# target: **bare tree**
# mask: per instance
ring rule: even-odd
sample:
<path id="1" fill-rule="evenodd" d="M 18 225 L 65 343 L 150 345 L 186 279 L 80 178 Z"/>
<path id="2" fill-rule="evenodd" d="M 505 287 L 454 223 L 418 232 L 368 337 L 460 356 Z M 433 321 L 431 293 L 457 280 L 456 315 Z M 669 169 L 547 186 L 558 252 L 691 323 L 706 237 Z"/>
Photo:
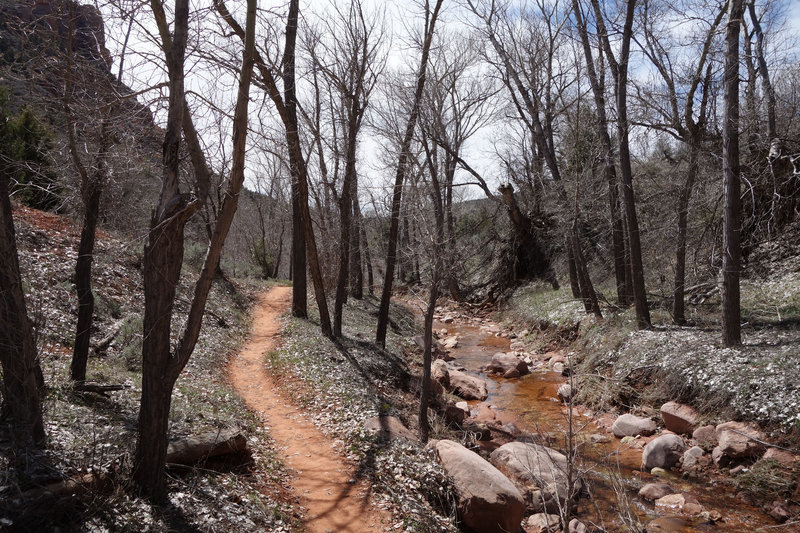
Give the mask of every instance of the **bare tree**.
<path id="1" fill-rule="evenodd" d="M 573 211 L 562 177 L 558 154 L 555 123 L 559 110 L 567 106 L 561 99 L 566 97 L 567 87 L 573 80 L 568 73 L 569 68 L 559 64 L 558 48 L 564 37 L 563 31 L 567 13 L 563 12 L 558 2 L 551 4 L 539 3 L 536 7 L 538 13 L 526 13 L 532 20 L 523 27 L 521 36 L 516 33 L 520 26 L 514 22 L 514 16 L 509 14 L 508 7 L 491 2 L 488 6 L 468 0 L 471 11 L 481 20 L 484 33 L 497 57 L 492 63 L 501 74 L 518 117 L 529 131 L 546 166 L 555 189 L 560 209 L 566 216 Z M 600 306 L 585 263 L 578 232 L 577 220 L 573 219 L 568 234 L 578 275 L 581 295 L 586 311 L 602 318 Z"/>
<path id="2" fill-rule="evenodd" d="M 408 120 L 406 124 L 405 131 L 399 151 L 392 197 L 391 215 L 386 263 L 386 269 L 378 317 L 376 336 L 376 342 L 380 347 L 385 347 L 389 315 L 389 308 L 393 284 L 396 259 L 403 185 L 407 171 L 408 159 L 416 125 L 426 80 L 428 59 L 436 24 L 442 4 L 442 0 L 437 0 L 431 11 L 429 0 L 425 0 L 425 20 L 420 65 L 416 75 L 416 87 Z"/>
<path id="3" fill-rule="evenodd" d="M 627 272 L 625 258 L 625 233 L 619 203 L 618 179 L 616 169 L 615 150 L 608 130 L 610 122 L 608 118 L 604 70 L 603 47 L 598 43 L 598 60 L 599 66 L 595 68 L 595 59 L 589 37 L 586 19 L 578 0 L 572 0 L 573 11 L 585 58 L 587 75 L 589 79 L 595 103 L 597 133 L 601 141 L 604 152 L 603 157 L 604 174 L 608 189 L 609 212 L 611 221 L 612 245 L 617 296 L 617 300 L 620 305 L 629 305 L 631 296 L 627 290 Z M 570 273 L 575 269 L 571 251 L 570 258 Z M 577 271 L 569 279 L 577 279 Z"/>
<path id="4" fill-rule="evenodd" d="M 92 289 L 92 268 L 96 231 L 100 214 L 101 198 L 109 177 L 109 153 L 115 137 L 111 124 L 119 118 L 116 112 L 118 101 L 110 74 L 99 68 L 93 57 L 87 63 L 75 50 L 75 40 L 76 4 L 70 1 L 69 6 L 65 65 L 63 105 L 67 119 L 67 140 L 70 156 L 80 178 L 80 194 L 83 205 L 83 218 L 75 272 L 75 280 L 78 299 L 78 317 L 70 371 L 71 379 L 78 381 L 85 381 L 94 309 L 94 297 Z M 88 162 L 84 161 L 79 148 L 79 131 L 90 138 L 88 143 L 83 139 L 84 152 L 88 150 L 87 143 L 94 146 L 94 153 L 87 155 Z M 75 102 L 75 95 L 91 102 L 92 110 L 85 105 L 81 106 L 82 123 L 84 127 L 79 127 L 74 107 L 86 102 Z M 96 131 L 86 131 L 92 129 L 93 122 L 97 123 Z M 88 119 L 93 114 L 95 120 Z"/>
<path id="5" fill-rule="evenodd" d="M 142 391 L 133 474 L 136 483 L 144 493 L 155 500 L 163 500 L 166 495 L 165 467 L 169 413 L 173 386 L 190 357 L 196 344 L 211 283 L 217 268 L 222 248 L 236 210 L 240 191 L 243 185 L 250 81 L 254 64 L 256 0 L 248 0 L 244 44 L 232 130 L 233 156 L 227 190 L 194 292 L 188 317 L 174 347 L 171 342 L 172 316 L 183 256 L 184 228 L 190 217 L 201 208 L 209 192 L 210 172 L 185 96 L 185 57 L 190 9 L 188 0 L 176 0 L 174 7 L 174 21 L 170 24 L 163 4 L 158 0 L 152 0 L 151 5 L 157 25 L 169 80 L 169 104 L 163 147 L 163 174 L 161 195 L 152 215 L 149 235 L 144 254 L 144 279 L 145 301 L 142 356 L 143 360 Z M 188 149 L 194 173 L 193 194 L 181 192 L 179 177 L 181 167 L 179 154 L 184 140 Z"/>
<path id="6" fill-rule="evenodd" d="M 354 203 L 358 196 L 357 181 L 357 146 L 359 134 L 372 92 L 385 63 L 381 56 L 383 34 L 377 17 L 367 20 L 360 0 L 354 0 L 344 9 L 334 6 L 335 16 L 322 25 L 324 35 L 314 39 L 315 46 L 310 49 L 312 55 L 314 72 L 321 72 L 328 82 L 332 91 L 330 98 L 341 102 L 340 112 L 333 122 L 332 127 L 335 132 L 337 119 L 340 124 L 338 128 L 342 139 L 342 148 L 338 150 L 338 144 L 335 138 L 331 144 L 337 145 L 337 153 L 344 157 L 344 166 L 340 193 L 337 194 L 339 207 L 339 263 L 335 294 L 333 334 L 339 338 L 342 334 L 342 310 L 347 297 L 351 256 Z M 323 172 L 322 133 L 317 121 L 316 141 Z M 320 96 L 317 83 L 315 85 L 318 108 Z"/>
<path id="7" fill-rule="evenodd" d="M 669 133 L 686 145 L 688 164 L 677 197 L 676 207 L 677 217 L 677 237 L 675 245 L 675 271 L 673 289 L 673 321 L 682 326 L 685 322 L 686 248 L 687 244 L 689 204 L 700 168 L 700 153 L 706 138 L 709 101 L 712 81 L 712 68 L 713 44 L 724 15 L 726 4 L 709 6 L 708 25 L 699 30 L 699 54 L 686 54 L 686 42 L 681 43 L 679 51 L 672 47 L 670 42 L 665 42 L 669 37 L 662 38 L 661 20 L 665 18 L 665 9 L 669 9 L 665 4 L 651 0 L 643 0 L 642 5 L 642 30 L 637 42 L 656 70 L 660 83 L 656 89 L 636 91 L 645 109 L 652 110 L 657 114 L 646 126 Z M 678 54 L 688 55 L 686 65 L 681 62 Z M 697 92 L 700 91 L 699 110 L 695 109 Z"/>
<path id="8" fill-rule="evenodd" d="M 741 268 L 741 192 L 739 160 L 739 63 L 740 29 L 744 12 L 744 0 L 730 0 L 728 10 L 725 38 L 725 66 L 723 84 L 724 97 L 723 108 L 723 256 L 722 275 L 722 340 L 725 346 L 735 346 L 741 344 L 741 318 L 739 281 Z"/>
<path id="9" fill-rule="evenodd" d="M 628 93 L 628 67 L 636 6 L 636 0 L 626 0 L 624 4 L 625 8 L 617 56 L 612 46 L 606 16 L 601 7 L 599 0 L 591 0 L 595 18 L 595 24 L 613 76 L 616 96 L 618 150 L 627 235 L 633 297 L 638 327 L 642 329 L 650 327 L 651 323 L 645 284 L 638 219 L 636 210 L 629 140 L 630 124 L 628 117 L 627 97 Z"/>
<path id="10" fill-rule="evenodd" d="M 308 203 L 309 194 L 307 161 L 303 156 L 297 110 L 295 67 L 295 58 L 299 13 L 299 1 L 291 0 L 289 4 L 282 61 L 283 98 L 277 84 L 274 68 L 257 49 L 254 54 L 255 65 L 260 76 L 258 83 L 263 86 L 274 105 L 284 127 L 292 177 L 292 206 L 293 220 L 292 245 L 293 315 L 301 317 L 306 316 L 306 257 L 312 279 L 316 301 L 320 316 L 320 327 L 325 336 L 333 335 L 312 220 Z M 240 24 L 233 18 L 222 0 L 215 0 L 215 6 L 234 33 L 244 42 L 246 35 Z"/>

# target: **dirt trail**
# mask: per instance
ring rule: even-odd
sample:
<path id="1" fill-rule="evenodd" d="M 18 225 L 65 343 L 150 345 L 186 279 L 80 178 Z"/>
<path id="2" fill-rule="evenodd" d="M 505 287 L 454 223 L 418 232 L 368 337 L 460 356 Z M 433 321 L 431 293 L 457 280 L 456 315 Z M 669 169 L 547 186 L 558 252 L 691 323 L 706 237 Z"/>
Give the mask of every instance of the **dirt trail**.
<path id="1" fill-rule="evenodd" d="M 313 533 L 342 532 L 376 532 L 390 530 L 390 515 L 370 504 L 368 497 L 369 487 L 363 480 L 351 484 L 352 467 L 332 448 L 331 439 L 318 430 L 302 411 L 292 406 L 286 397 L 288 391 L 279 390 L 271 377 L 265 370 L 263 361 L 266 353 L 275 347 L 280 329 L 278 318 L 290 305 L 291 287 L 276 287 L 260 296 L 252 316 L 253 321 L 248 341 L 239 354 L 233 358 L 229 366 L 230 380 L 249 407 L 260 414 L 269 428 L 270 434 L 281 449 L 284 461 L 295 473 L 293 488 L 302 506 L 306 509 L 304 523 L 306 530 Z"/>

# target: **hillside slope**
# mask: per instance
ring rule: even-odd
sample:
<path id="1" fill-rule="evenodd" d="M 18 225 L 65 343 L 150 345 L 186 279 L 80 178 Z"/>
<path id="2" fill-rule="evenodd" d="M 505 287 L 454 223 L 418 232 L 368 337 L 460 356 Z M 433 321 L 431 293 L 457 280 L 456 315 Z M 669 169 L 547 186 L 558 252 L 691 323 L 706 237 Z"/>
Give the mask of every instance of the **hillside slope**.
<path id="1" fill-rule="evenodd" d="M 124 489 L 124 478 L 132 456 L 140 393 L 141 337 L 143 302 L 139 242 L 126 242 L 108 233 L 98 232 L 95 263 L 96 322 L 92 334 L 93 347 L 104 339 L 113 338 L 105 349 L 95 351 L 89 362 L 87 376 L 92 383 L 125 385 L 125 389 L 104 394 L 75 391 L 68 377 L 77 306 L 72 279 L 79 229 L 71 221 L 55 215 L 21 207 L 14 210 L 18 245 L 29 312 L 35 326 L 46 388 L 43 408 L 48 438 L 46 449 L 20 466 L 5 443 L 0 442 L 0 484 L 2 525 L 9 530 L 69 530 L 158 531 L 190 528 L 198 531 L 280 529 L 289 508 L 278 503 L 283 470 L 275 457 L 269 436 L 234 393 L 225 378 L 224 367 L 227 358 L 242 342 L 248 327 L 249 290 L 226 280 L 214 283 L 198 347 L 175 387 L 170 418 L 170 439 L 236 427 L 247 437 L 250 453 L 232 462 L 170 472 L 170 507 L 158 509 Z M 110 481 L 111 486 L 82 498 L 42 498 L 35 488 L 90 473 Z M 191 266 L 185 265 L 175 316 L 176 330 L 188 309 L 191 284 L 197 273 Z"/>

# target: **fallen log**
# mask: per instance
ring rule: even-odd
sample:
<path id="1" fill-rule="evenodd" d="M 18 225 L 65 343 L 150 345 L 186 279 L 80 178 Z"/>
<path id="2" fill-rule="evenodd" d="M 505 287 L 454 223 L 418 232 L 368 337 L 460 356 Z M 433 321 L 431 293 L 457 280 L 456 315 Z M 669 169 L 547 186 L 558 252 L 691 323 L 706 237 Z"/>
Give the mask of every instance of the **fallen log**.
<path id="1" fill-rule="evenodd" d="M 109 392 L 124 390 L 132 387 L 130 385 L 118 384 L 104 384 L 89 382 L 75 382 L 72 389 L 78 392 L 91 392 L 104 395 Z"/>
<path id="2" fill-rule="evenodd" d="M 17 504 L 34 501 L 59 498 L 66 496 L 81 496 L 85 493 L 90 492 L 92 493 L 101 492 L 107 489 L 113 481 L 116 472 L 91 473 L 78 476 L 49 484 L 42 487 L 33 488 L 22 493 L 17 500 Z"/>
<path id="3" fill-rule="evenodd" d="M 168 447 L 166 463 L 177 465 L 194 465 L 209 458 L 234 453 L 247 451 L 247 438 L 238 430 L 229 429 L 210 432 L 196 436 L 188 437 L 171 442 Z"/>
<path id="4" fill-rule="evenodd" d="M 99 356 L 106 351 L 122 330 L 123 325 L 132 320 L 130 316 L 116 322 L 112 327 L 109 332 L 104 338 L 100 340 L 94 348 L 94 352 L 95 356 Z"/>

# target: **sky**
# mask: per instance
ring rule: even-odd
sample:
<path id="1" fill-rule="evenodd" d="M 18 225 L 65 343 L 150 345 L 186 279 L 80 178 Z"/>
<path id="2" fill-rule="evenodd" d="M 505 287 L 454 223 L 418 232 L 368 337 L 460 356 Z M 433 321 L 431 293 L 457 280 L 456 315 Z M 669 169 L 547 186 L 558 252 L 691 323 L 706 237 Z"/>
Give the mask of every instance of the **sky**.
<path id="1" fill-rule="evenodd" d="M 126 56 L 122 80 L 136 90 L 142 90 L 164 79 L 161 56 L 153 38 L 155 30 L 149 11 L 149 4 L 145 3 L 142 11 L 136 15 L 128 41 L 128 50 L 137 52 Z M 385 11 L 386 23 L 392 34 L 387 63 L 387 72 L 416 68 L 418 55 L 409 44 L 409 32 L 421 25 L 419 4 L 413 0 L 396 0 L 389 2 L 378 0 L 364 0 L 366 12 Z M 186 88 L 221 102 L 230 101 L 235 95 L 235 78 L 220 71 L 199 60 L 192 60 Z M 495 186 L 503 179 L 492 155 L 495 141 L 501 140 L 506 133 L 501 123 L 487 125 L 466 147 L 465 158 Z M 362 184 L 378 191 L 390 181 L 393 173 L 378 156 L 380 145 L 378 138 L 367 128 L 364 132 L 360 146 L 361 159 L 365 162 Z M 112 68 L 116 74 L 119 54 L 128 29 L 128 21 L 121 21 L 113 16 L 114 8 L 109 4 L 104 7 L 107 29 L 107 46 L 117 60 Z M 442 21 L 450 28 L 466 29 L 464 12 L 455 6 L 456 2 L 445 2 L 449 7 L 444 11 Z M 800 0 L 787 0 L 787 26 L 796 36 L 800 35 Z M 282 41 L 282 15 L 285 11 L 284 2 L 261 2 L 260 9 L 276 11 L 273 37 Z M 326 0 L 307 0 L 301 3 L 301 12 L 312 18 L 314 14 L 324 14 L 331 4 Z M 206 111 L 197 118 L 199 125 L 205 123 L 212 131 L 217 123 L 225 119 Z M 210 147 L 224 145 L 227 141 L 225 135 L 216 132 L 206 135 L 205 140 Z M 202 34 L 202 42 L 220 38 L 218 26 L 209 23 Z M 140 98 L 143 102 L 153 104 L 158 103 L 159 91 L 150 91 Z M 632 77 L 649 75 L 648 67 L 633 66 Z M 251 110 L 261 107 L 262 97 L 254 89 Z M 228 7 L 233 10 L 244 3 L 228 0 Z M 199 0 L 192 7 L 202 7 L 209 0 Z M 214 17 L 207 13 L 203 19 L 206 23 Z M 120 0 L 126 6 L 135 5 L 129 0 Z M 157 119 L 164 116 L 155 108 Z M 794 45 L 794 50 L 800 50 L 799 43 Z M 467 196 L 474 196 L 479 193 L 472 191 Z"/>

